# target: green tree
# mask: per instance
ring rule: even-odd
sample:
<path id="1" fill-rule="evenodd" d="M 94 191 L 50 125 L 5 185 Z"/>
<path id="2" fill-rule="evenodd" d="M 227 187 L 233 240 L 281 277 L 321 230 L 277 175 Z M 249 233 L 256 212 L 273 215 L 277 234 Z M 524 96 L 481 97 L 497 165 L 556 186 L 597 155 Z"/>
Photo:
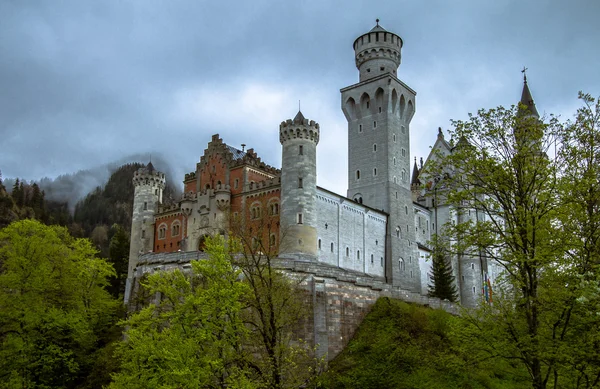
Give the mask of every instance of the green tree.
<path id="1" fill-rule="evenodd" d="M 113 266 L 115 270 L 115 277 L 111 281 L 110 293 L 117 298 L 119 295 L 124 293 L 126 279 L 127 275 L 129 256 L 130 240 L 126 230 L 121 226 L 117 224 L 112 225 L 113 237 L 110 239 L 108 260 Z"/>
<path id="2" fill-rule="evenodd" d="M 435 297 L 453 302 L 457 301 L 458 297 L 458 293 L 456 287 L 452 267 L 448 258 L 447 251 L 444 246 L 437 237 L 434 237 L 433 247 L 434 247 L 431 258 L 432 260 L 432 267 L 430 275 L 432 283 L 428 284 L 428 295 L 431 297 Z"/>
<path id="3" fill-rule="evenodd" d="M 241 348 L 248 333 L 242 321 L 243 297 L 248 291 L 248 285 L 240 280 L 240 271 L 232 265 L 232 255 L 237 252 L 235 241 L 226 242 L 220 237 L 206 239 L 206 250 L 210 259 L 191 262 L 192 274 L 187 275 L 179 270 L 150 274 L 141 285 L 159 300 L 134 314 L 124 323 L 127 328 L 125 339 L 117 348 L 117 354 L 121 359 L 121 371 L 115 375 L 111 388 L 254 388 L 255 372 L 247 366 L 247 351 Z"/>
<path id="4" fill-rule="evenodd" d="M 251 208 L 245 211 L 246 218 L 234 218 L 230 223 L 231 229 L 230 234 L 242 243 L 242 252 L 236 258 L 236 264 L 243 272 L 245 281 L 249 286 L 249 292 L 244 296 L 246 308 L 242 314 L 251 334 L 245 347 L 251 350 L 252 365 L 258 370 L 265 386 L 269 388 L 293 388 L 305 385 L 312 381 L 319 372 L 323 363 L 315 357 L 315 350 L 299 335 L 302 325 L 309 315 L 311 301 L 301 287 L 302 279 L 292 279 L 277 269 L 277 254 L 279 250 L 279 215 L 265 200 L 259 213 L 263 217 L 251 218 Z"/>
<path id="5" fill-rule="evenodd" d="M 88 240 L 72 238 L 64 227 L 45 226 L 35 220 L 22 220 L 11 224 L 0 231 L 0 388 L 36 387 L 71 388 L 82 382 L 94 363 L 93 355 L 101 341 L 101 332 L 114 325 L 114 312 L 120 304 L 106 292 L 107 278 L 115 273 L 106 261 L 96 258 L 96 252 Z"/>
<path id="6" fill-rule="evenodd" d="M 521 106 L 507 109 L 501 107 L 487 111 L 481 110 L 467 121 L 457 121 L 452 135 L 463 144 L 439 162 L 437 173 L 445 172 L 449 190 L 448 199 L 458 209 L 465 206 L 475 208 L 484 218 L 447 226 L 446 233 L 454 241 L 457 252 L 473 255 L 483 254 L 503 268 L 503 276 L 497 279 L 493 305 L 483 304 L 478 309 L 464 312 L 454 334 L 463 352 L 481 355 L 487 359 L 507 361 L 526 372 L 533 388 L 560 387 L 593 387 L 598 384 L 597 321 L 580 298 L 585 289 L 589 294 L 598 274 L 592 273 L 586 278 L 582 270 L 590 265 L 597 256 L 593 253 L 585 259 L 576 247 L 591 241 L 581 229 L 592 220 L 582 211 L 590 206 L 581 198 L 571 200 L 573 186 L 581 188 L 583 176 L 571 175 L 571 187 L 563 180 L 574 167 L 585 165 L 581 155 L 573 150 L 568 157 L 560 158 L 561 138 L 575 129 L 564 126 L 552 117 L 546 122 L 539 120 L 530 107 Z M 588 194 L 595 189 L 588 184 L 581 192 Z M 572 221 L 573 212 L 578 210 L 581 218 Z M 581 128 L 582 124 L 579 119 L 573 126 Z M 595 246 L 587 243 L 588 250 Z"/>

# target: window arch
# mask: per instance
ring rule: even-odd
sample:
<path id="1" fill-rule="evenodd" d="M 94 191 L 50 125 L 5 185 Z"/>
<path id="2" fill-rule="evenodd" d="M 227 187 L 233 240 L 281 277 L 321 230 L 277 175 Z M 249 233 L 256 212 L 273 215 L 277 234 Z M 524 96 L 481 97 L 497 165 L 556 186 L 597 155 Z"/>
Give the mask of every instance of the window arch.
<path id="1" fill-rule="evenodd" d="M 400 257 L 399 260 L 399 268 L 401 271 L 405 271 L 405 263 L 402 257 Z"/>
<path id="2" fill-rule="evenodd" d="M 175 220 L 171 225 L 171 235 L 172 237 L 179 236 L 181 224 L 179 220 Z"/>
<path id="3" fill-rule="evenodd" d="M 254 219 L 259 219 L 261 216 L 261 206 L 260 202 L 254 202 L 251 206 L 251 218 Z"/>
<path id="4" fill-rule="evenodd" d="M 166 223 L 162 223 L 159 225 L 158 232 L 158 239 L 162 239 L 161 240 L 166 238 L 167 225 Z"/>
<path id="5" fill-rule="evenodd" d="M 274 200 L 269 203 L 269 214 L 272 216 L 278 215 L 279 213 L 279 202 L 276 200 Z"/>

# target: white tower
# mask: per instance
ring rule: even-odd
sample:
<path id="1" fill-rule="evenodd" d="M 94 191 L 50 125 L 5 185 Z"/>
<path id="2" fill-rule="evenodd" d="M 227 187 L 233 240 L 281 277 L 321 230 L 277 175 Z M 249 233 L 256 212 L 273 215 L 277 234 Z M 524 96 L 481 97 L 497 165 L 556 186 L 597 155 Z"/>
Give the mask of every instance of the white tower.
<path id="1" fill-rule="evenodd" d="M 147 166 L 139 169 L 134 173 L 133 182 L 135 187 L 133 209 L 128 272 L 124 300 L 125 304 L 127 304 L 131 295 L 133 286 L 134 272 L 140 254 L 152 251 L 154 246 L 154 215 L 158 209 L 158 205 L 162 202 L 162 193 L 165 187 L 165 175 L 154 168 L 150 161 Z"/>
<path id="2" fill-rule="evenodd" d="M 397 35 L 387 31 L 377 24 L 372 30 L 357 38 L 354 43 L 356 65 L 359 71 L 359 83 L 342 89 L 342 109 L 348 122 L 348 197 L 389 214 L 386 244 L 386 279 L 394 285 L 417 292 L 420 292 L 420 276 L 415 235 L 414 214 L 410 186 L 410 146 L 409 125 L 415 110 L 415 92 L 395 76 L 400 63 L 403 40 Z"/>
<path id="3" fill-rule="evenodd" d="M 280 125 L 280 140 L 282 147 L 281 189 L 280 242 L 280 256 L 291 258 L 304 258 L 308 256 L 316 258 L 317 251 L 316 212 L 316 148 L 320 136 L 319 124 L 304 118 L 300 110 L 293 120 L 289 119 Z"/>

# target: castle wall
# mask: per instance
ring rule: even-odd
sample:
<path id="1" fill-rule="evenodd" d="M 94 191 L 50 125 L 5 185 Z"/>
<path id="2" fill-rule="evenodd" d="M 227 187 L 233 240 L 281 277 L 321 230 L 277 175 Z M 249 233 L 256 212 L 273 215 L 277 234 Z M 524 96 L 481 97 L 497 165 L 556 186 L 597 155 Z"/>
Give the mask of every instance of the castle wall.
<path id="1" fill-rule="evenodd" d="M 387 215 L 328 191 L 317 187 L 317 214 L 318 260 L 323 263 L 373 275 L 383 277 L 385 273 L 385 244 Z"/>
<path id="2" fill-rule="evenodd" d="M 183 239 L 186 235 L 187 221 L 184 215 L 179 211 L 176 205 L 173 212 L 155 217 L 154 240 L 153 252 L 170 252 L 177 251 L 182 248 L 181 244 Z"/>

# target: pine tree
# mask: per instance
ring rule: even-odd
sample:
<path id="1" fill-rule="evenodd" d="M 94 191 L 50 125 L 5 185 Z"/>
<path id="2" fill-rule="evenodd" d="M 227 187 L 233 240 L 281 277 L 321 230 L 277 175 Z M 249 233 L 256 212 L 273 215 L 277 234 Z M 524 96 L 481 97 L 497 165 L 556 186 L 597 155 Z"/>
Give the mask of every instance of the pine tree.
<path id="1" fill-rule="evenodd" d="M 428 295 L 431 297 L 435 297 L 453 302 L 457 302 L 458 295 L 453 274 L 452 273 L 452 267 L 448 260 L 444 249 L 437 243 L 432 255 L 432 267 L 430 277 L 433 281 L 432 283 L 428 284 Z"/>

